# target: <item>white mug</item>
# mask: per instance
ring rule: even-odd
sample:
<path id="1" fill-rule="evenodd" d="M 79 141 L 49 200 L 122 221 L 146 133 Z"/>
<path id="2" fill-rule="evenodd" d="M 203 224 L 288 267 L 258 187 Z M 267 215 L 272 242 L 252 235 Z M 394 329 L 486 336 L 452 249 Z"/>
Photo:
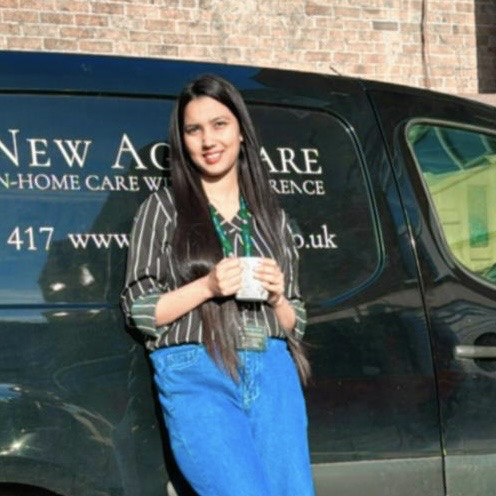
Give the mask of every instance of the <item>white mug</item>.
<path id="1" fill-rule="evenodd" d="M 254 277 L 254 270 L 261 260 L 261 257 L 249 256 L 251 257 L 240 257 L 242 268 L 242 287 L 237 291 L 235 296 L 237 300 L 246 301 L 265 301 L 268 297 L 268 291 L 262 286 L 262 282 Z"/>

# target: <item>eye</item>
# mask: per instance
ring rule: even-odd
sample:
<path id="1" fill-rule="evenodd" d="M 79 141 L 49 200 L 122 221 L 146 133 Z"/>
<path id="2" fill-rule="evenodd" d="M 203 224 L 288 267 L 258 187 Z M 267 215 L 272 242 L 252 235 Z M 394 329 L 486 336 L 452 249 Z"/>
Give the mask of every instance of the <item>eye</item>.
<path id="1" fill-rule="evenodd" d="M 220 121 L 216 121 L 214 124 L 215 127 L 218 128 L 225 127 L 223 126 L 227 125 L 227 121 L 222 120 Z"/>
<path id="2" fill-rule="evenodd" d="M 185 126 L 184 131 L 186 134 L 190 135 L 195 133 L 199 130 L 199 126 L 191 125 L 193 126 Z"/>

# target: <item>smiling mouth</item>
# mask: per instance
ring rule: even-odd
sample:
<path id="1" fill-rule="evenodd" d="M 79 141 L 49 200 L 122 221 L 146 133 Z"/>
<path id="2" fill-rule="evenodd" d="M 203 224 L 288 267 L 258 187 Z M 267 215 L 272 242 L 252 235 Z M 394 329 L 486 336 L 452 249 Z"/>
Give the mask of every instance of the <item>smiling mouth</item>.
<path id="1" fill-rule="evenodd" d="M 211 152 L 203 155 L 204 158 L 208 165 L 209 164 L 213 164 L 219 161 L 220 158 L 222 153 L 221 151 L 217 152 Z"/>

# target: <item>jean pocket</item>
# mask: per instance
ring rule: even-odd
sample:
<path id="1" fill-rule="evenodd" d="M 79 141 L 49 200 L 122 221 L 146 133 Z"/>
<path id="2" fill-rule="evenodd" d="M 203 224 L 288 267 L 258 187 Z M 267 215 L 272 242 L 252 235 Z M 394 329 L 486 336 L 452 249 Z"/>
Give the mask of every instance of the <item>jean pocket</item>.
<path id="1" fill-rule="evenodd" d="M 193 365 L 197 362 L 201 352 L 201 346 L 194 344 L 186 344 L 182 345 L 162 348 L 152 353 L 152 360 L 159 369 L 163 368 L 171 370 L 184 369 Z"/>
<path id="2" fill-rule="evenodd" d="M 192 344 L 185 344 L 176 346 L 160 348 L 151 353 L 150 357 L 157 372 L 168 370 L 178 370 L 187 368 L 195 364 L 198 360 L 202 350 L 200 345 Z"/>
<path id="3" fill-rule="evenodd" d="M 198 360 L 200 352 L 200 348 L 194 348 L 192 349 L 175 351 L 167 355 L 165 362 L 167 368 L 175 370 L 179 369 L 183 369 L 191 366 L 195 364 Z"/>

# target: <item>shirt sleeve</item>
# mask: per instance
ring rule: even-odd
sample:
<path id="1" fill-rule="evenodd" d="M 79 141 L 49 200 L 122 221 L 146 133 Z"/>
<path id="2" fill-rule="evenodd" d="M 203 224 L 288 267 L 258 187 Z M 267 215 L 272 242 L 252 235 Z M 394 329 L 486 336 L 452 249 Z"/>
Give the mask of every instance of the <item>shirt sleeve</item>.
<path id="1" fill-rule="evenodd" d="M 121 293 L 120 303 L 127 325 L 138 329 L 146 335 L 155 337 L 168 331 L 170 324 L 157 327 L 155 323 L 155 307 L 162 293 L 171 289 L 165 281 L 167 259 L 163 256 L 166 245 L 169 240 L 172 223 L 172 210 L 165 200 L 169 193 L 155 192 L 141 204 L 135 217 L 131 233 L 127 259 L 125 285 Z"/>
<path id="2" fill-rule="evenodd" d="M 305 305 L 300 292 L 299 283 L 299 255 L 294 238 L 294 233 L 287 215 L 283 210 L 283 238 L 285 242 L 286 267 L 287 269 L 285 274 L 286 278 L 285 295 L 289 302 L 293 307 L 295 311 L 296 319 L 294 330 L 295 338 L 302 339 L 304 335 L 307 322 L 307 314 Z"/>

